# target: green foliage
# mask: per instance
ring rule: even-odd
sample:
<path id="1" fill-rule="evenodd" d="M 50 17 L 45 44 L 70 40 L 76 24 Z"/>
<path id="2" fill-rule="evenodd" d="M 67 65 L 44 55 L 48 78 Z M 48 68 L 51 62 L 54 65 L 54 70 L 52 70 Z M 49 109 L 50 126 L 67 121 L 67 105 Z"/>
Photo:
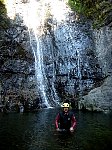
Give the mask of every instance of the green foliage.
<path id="1" fill-rule="evenodd" d="M 1 3 L 4 3 L 4 0 L 0 0 Z"/>
<path id="2" fill-rule="evenodd" d="M 0 15 L 5 15 L 6 13 L 6 9 L 4 4 L 0 1 Z"/>
<path id="3" fill-rule="evenodd" d="M 80 0 L 69 0 L 68 3 L 71 7 L 72 9 L 79 12 L 80 13 L 81 13 L 82 7 L 81 2 L 80 4 Z"/>
<path id="4" fill-rule="evenodd" d="M 104 25 L 107 21 L 108 23 L 108 16 L 111 14 L 112 10 L 112 3 L 110 1 L 102 0 L 69 0 L 68 3 L 73 10 L 78 12 L 78 13 L 82 14 L 88 18 L 93 20 L 93 26 L 95 27 Z M 111 19 L 109 22 L 112 21 Z M 111 17 L 112 19 L 112 16 Z"/>
<path id="5" fill-rule="evenodd" d="M 10 23 L 9 19 L 7 17 L 7 12 L 4 4 L 2 3 L 5 1 L 1 0 L 3 1 L 0 0 L 0 29 L 4 29 L 8 28 L 8 27 Z"/>

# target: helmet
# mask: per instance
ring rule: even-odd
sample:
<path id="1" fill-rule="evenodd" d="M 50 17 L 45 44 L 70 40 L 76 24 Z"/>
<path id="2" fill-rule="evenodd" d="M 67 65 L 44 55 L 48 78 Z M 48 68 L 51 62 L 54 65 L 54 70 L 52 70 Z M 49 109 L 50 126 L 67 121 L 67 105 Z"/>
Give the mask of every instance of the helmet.
<path id="1" fill-rule="evenodd" d="M 62 107 L 65 108 L 63 107 L 69 108 L 71 106 L 67 103 L 62 103 L 64 104 L 60 106 Z"/>

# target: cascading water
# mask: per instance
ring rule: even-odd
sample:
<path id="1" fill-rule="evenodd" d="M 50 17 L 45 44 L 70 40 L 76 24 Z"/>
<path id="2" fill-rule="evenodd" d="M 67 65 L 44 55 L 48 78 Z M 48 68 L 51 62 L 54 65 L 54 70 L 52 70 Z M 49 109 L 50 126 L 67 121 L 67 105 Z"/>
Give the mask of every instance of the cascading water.
<path id="1" fill-rule="evenodd" d="M 51 2 L 53 3 L 52 1 L 48 0 L 44 0 L 40 2 L 33 0 L 26 1 L 16 0 L 13 1 L 9 0 L 6 5 L 7 5 L 7 12 L 10 18 L 13 19 L 14 19 L 15 15 L 17 15 L 23 19 L 24 23 L 28 28 L 30 39 L 30 44 L 34 54 L 35 60 L 35 72 L 37 84 L 37 90 L 39 94 L 40 92 L 40 97 L 42 104 L 43 107 L 50 107 L 54 106 L 59 105 L 59 99 L 56 93 L 56 91 L 54 87 L 54 83 L 53 83 L 51 88 L 49 87 L 47 78 L 45 73 L 43 61 L 43 53 L 42 48 L 41 37 L 43 33 L 44 27 L 44 23 L 46 12 L 46 3 L 47 5 Z M 55 79 L 55 72 L 53 75 L 53 79 Z"/>
<path id="2" fill-rule="evenodd" d="M 38 8 L 34 9 L 35 4 L 36 6 L 36 1 L 31 1 L 29 4 L 28 12 L 29 20 L 28 25 L 29 23 L 29 28 L 30 40 L 31 46 L 33 50 L 35 58 L 35 67 L 37 83 L 37 88 L 40 93 L 40 95 L 42 102 L 42 106 L 47 107 L 56 106 L 58 103 L 58 98 L 54 87 L 52 83 L 52 88 L 50 88 L 48 82 L 45 72 L 43 61 L 43 54 L 42 47 L 41 36 L 43 32 L 44 28 L 45 13 L 46 9 L 46 3 L 44 1 L 41 3 L 41 7 L 40 11 L 41 12 L 37 12 L 37 9 Z M 33 12 L 33 19 L 34 21 L 33 26 L 30 21 L 30 19 L 32 18 L 31 12 Z M 38 18 L 39 20 L 35 25 L 35 23 Z M 39 14 L 38 16 L 38 14 L 36 13 L 40 13 Z M 40 14 L 40 17 L 39 19 L 39 16 Z"/>
<path id="3" fill-rule="evenodd" d="M 45 83 L 46 79 L 44 79 L 45 76 L 43 62 L 42 64 L 43 59 L 42 61 L 42 55 L 43 55 L 41 50 L 40 43 L 39 39 L 36 34 L 33 36 L 32 37 L 33 32 L 32 34 L 30 30 L 29 29 L 30 39 L 30 43 L 33 50 L 34 55 L 35 59 L 35 68 L 37 83 L 37 87 L 40 94 L 41 95 L 42 103 L 44 103 L 46 107 L 50 107 L 50 105 L 47 99 L 46 93 L 45 90 L 46 86 Z M 35 34 L 35 31 L 34 32 Z M 34 41 L 35 40 L 37 41 Z"/>
<path id="4" fill-rule="evenodd" d="M 66 4 L 66 0 L 39 0 L 41 1 L 35 0 L 8 0 L 8 2 L 11 2 L 11 6 L 7 4 L 8 12 L 11 19 L 14 19 L 14 14 L 15 12 L 17 22 L 19 22 L 17 19 L 19 18 L 24 21 L 20 24 L 27 26 L 28 28 L 30 39 L 30 45 L 34 55 L 35 59 L 35 72 L 37 84 L 37 91 L 40 95 L 40 99 L 44 107 L 48 107 L 55 106 L 59 104 L 59 99 L 57 93 L 65 98 L 69 98 L 70 95 L 75 96 L 83 96 L 84 92 L 83 91 L 88 89 L 88 88 L 93 86 L 94 82 L 92 78 L 92 71 L 94 72 L 93 65 L 92 68 L 89 62 L 93 58 L 92 53 L 88 54 L 93 48 L 91 43 L 92 42 L 88 35 L 89 33 L 85 33 L 89 28 L 82 24 L 77 21 L 78 19 L 76 14 L 70 10 L 70 9 Z M 61 95 L 59 89 L 63 90 Z"/>

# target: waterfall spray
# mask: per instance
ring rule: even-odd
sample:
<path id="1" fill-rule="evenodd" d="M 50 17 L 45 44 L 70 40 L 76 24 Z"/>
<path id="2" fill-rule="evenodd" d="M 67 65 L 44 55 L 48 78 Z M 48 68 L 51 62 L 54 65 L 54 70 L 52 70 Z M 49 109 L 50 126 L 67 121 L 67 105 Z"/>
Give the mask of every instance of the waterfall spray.
<path id="1" fill-rule="evenodd" d="M 66 18 L 67 8 L 65 2 L 66 1 L 54 0 L 56 1 L 50 0 L 44 0 L 40 1 L 34 0 L 23 1 L 19 0 L 8 0 L 7 6 L 8 10 L 9 17 L 12 19 L 16 18 L 17 20 L 16 16 L 18 16 L 23 20 L 23 24 L 27 26 L 28 28 L 30 39 L 30 45 L 34 55 L 35 59 L 35 72 L 37 84 L 37 90 L 40 95 L 42 103 L 45 104 L 46 107 L 55 106 L 59 104 L 59 99 L 56 93 L 56 90 L 54 84 L 56 78 L 55 77 L 55 67 L 53 63 L 53 76 L 52 80 L 51 87 L 49 86 L 49 82 L 46 76 L 45 70 L 45 66 L 43 60 L 43 56 L 42 37 L 44 34 L 44 27 L 46 16 L 46 12 L 49 10 L 52 15 L 54 20 L 56 20 L 57 24 L 63 22 Z M 56 7 L 56 6 L 58 7 L 58 12 Z M 49 8 L 47 7 L 50 6 Z"/>
<path id="2" fill-rule="evenodd" d="M 37 24 L 34 25 L 34 24 L 29 28 L 30 42 L 35 58 L 35 68 L 36 74 L 37 86 L 37 90 L 39 91 L 41 98 L 42 105 L 45 107 L 49 107 L 48 108 L 52 106 L 52 103 L 50 102 L 56 103 L 51 94 L 50 96 L 50 90 L 48 86 L 48 82 L 46 77 L 43 61 L 43 54 L 42 49 L 41 36 L 39 35 L 43 35 L 42 34 L 44 23 L 44 4 L 42 4 L 41 19 L 40 18 L 38 23 L 37 21 Z M 33 19 L 35 23 L 38 17 L 39 18 L 37 15 L 36 9 L 34 12 L 34 16 L 33 16 L 34 18 Z M 34 1 L 31 1 L 29 4 L 30 8 L 27 10 L 34 9 L 34 7 L 32 8 L 31 6 L 35 6 L 31 4 L 35 4 Z M 30 11 L 29 10 L 29 14 L 28 16 L 30 15 Z M 30 25 L 30 22 L 29 23 Z"/>

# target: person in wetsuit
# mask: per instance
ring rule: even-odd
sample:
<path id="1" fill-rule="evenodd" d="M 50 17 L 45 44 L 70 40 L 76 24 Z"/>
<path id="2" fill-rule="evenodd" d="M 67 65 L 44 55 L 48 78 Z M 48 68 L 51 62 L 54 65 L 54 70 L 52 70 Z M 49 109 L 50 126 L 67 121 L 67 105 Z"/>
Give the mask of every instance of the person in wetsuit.
<path id="1" fill-rule="evenodd" d="M 57 114 L 55 121 L 56 130 L 59 131 L 68 131 L 73 132 L 76 126 L 76 121 L 74 113 L 69 110 L 70 106 L 69 103 L 63 103 L 63 105 L 61 106 L 63 109 L 63 111 Z"/>

